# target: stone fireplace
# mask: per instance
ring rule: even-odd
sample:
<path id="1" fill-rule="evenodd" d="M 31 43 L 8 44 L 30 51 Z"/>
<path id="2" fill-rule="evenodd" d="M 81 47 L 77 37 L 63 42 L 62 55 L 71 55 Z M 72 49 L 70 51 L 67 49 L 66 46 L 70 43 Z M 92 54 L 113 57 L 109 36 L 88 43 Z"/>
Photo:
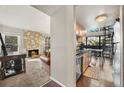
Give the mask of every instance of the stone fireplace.
<path id="1" fill-rule="evenodd" d="M 28 50 L 28 57 L 30 57 L 34 58 L 39 56 L 39 49 L 34 49 L 32 50 Z"/>

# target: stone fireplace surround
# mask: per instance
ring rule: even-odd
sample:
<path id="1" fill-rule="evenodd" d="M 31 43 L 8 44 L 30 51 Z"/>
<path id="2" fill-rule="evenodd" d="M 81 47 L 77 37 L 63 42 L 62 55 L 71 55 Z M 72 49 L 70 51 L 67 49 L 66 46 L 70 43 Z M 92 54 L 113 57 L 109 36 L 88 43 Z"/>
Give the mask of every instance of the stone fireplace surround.
<path id="1" fill-rule="evenodd" d="M 24 31 L 24 45 L 27 50 L 31 50 L 40 48 L 41 44 L 41 33 L 37 32 L 30 31 L 26 31 L 25 33 Z"/>
<path id="2" fill-rule="evenodd" d="M 27 56 L 31 58 L 35 58 L 39 56 L 40 52 L 41 40 L 41 33 L 32 31 L 28 31 L 24 32 L 24 45 L 27 51 Z"/>
<path id="3" fill-rule="evenodd" d="M 38 55 L 43 54 L 44 53 L 46 44 L 45 43 L 46 37 L 49 37 L 49 35 L 43 33 L 32 31 L 25 31 L 24 34 L 24 46 L 26 50 L 28 58 L 29 57 L 31 57 L 30 53 L 27 53 L 31 50 L 38 50 Z"/>

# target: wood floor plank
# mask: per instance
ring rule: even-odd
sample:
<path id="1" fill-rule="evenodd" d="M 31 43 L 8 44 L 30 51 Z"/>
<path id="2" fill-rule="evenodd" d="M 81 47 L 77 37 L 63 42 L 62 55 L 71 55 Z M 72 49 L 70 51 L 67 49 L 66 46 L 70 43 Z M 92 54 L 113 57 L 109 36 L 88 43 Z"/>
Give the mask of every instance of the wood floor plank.
<path id="1" fill-rule="evenodd" d="M 61 87 L 61 86 L 52 80 L 50 81 L 46 84 L 42 87 Z"/>
<path id="2" fill-rule="evenodd" d="M 97 80 L 87 77 L 83 75 L 79 78 L 79 81 L 78 79 L 76 83 L 77 87 L 114 87 L 115 86 L 114 83 L 112 75 L 112 65 L 110 63 L 109 59 L 106 59 L 105 63 L 103 67 L 104 68 L 100 70 L 101 75 L 100 78 L 102 80 Z"/>

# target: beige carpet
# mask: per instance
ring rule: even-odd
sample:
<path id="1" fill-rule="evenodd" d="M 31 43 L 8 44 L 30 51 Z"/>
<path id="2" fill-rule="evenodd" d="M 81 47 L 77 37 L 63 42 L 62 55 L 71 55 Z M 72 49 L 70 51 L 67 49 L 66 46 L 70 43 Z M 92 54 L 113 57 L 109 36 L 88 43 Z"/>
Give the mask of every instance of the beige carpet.
<path id="1" fill-rule="evenodd" d="M 83 75 L 90 78 L 98 80 L 99 78 L 99 72 L 98 68 L 94 67 L 88 67 L 86 71 L 85 71 Z"/>
<path id="2" fill-rule="evenodd" d="M 19 74 L 5 79 L 4 80 L 0 80 L 0 87 L 39 87 L 45 83 L 50 80 L 49 77 L 49 73 L 43 66 L 42 68 L 38 65 L 40 62 L 41 61 L 37 62 L 39 61 L 35 62 L 37 61 L 33 61 L 31 62 L 27 62 L 27 69 L 26 73 Z"/>

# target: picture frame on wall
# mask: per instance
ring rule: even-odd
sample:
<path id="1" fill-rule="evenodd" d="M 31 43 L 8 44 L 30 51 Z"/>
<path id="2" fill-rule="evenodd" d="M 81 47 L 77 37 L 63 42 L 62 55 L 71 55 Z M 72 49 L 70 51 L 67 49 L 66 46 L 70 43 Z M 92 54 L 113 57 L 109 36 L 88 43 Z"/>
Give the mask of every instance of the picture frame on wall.
<path id="1" fill-rule="evenodd" d="M 13 52 L 18 51 L 18 37 L 17 36 L 13 36 L 5 35 L 5 40 L 6 50 L 9 52 Z"/>

